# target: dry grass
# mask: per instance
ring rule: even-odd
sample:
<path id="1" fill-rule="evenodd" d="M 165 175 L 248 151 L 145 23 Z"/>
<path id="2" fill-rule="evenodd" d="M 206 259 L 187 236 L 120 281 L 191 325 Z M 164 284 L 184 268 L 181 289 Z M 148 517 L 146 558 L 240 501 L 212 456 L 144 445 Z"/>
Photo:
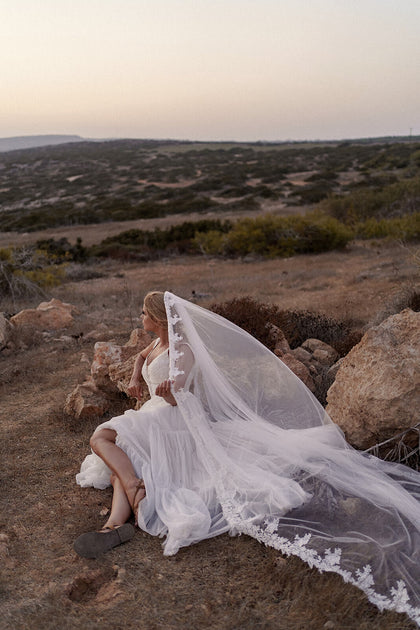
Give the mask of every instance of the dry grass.
<path id="1" fill-rule="evenodd" d="M 71 421 L 61 413 L 65 397 L 85 376 L 89 365 L 81 362 L 82 352 L 91 358 L 94 344 L 83 337 L 101 322 L 107 325 L 115 339 L 125 341 L 135 322 L 143 293 L 152 288 L 168 288 L 188 298 L 192 289 L 209 295 L 200 301 L 205 305 L 241 294 L 276 303 L 283 308 L 318 310 L 333 317 L 353 317 L 365 324 L 382 307 L 392 291 L 398 291 L 407 278 L 416 279 L 415 271 L 397 249 L 387 246 L 380 249 L 356 247 L 347 252 L 272 261 L 250 262 L 185 259 L 141 265 L 101 266 L 106 277 L 60 286 L 53 295 L 76 304 L 83 311 L 68 334 L 85 335 L 67 343 L 55 340 L 0 358 L 2 496 L 0 508 L 0 548 L 2 566 L 0 630 L 149 629 L 210 628 L 224 630 L 321 630 L 328 627 L 343 630 L 414 630 L 415 626 L 402 615 L 378 612 L 357 589 L 344 584 L 337 575 L 320 575 L 295 558 L 287 558 L 247 537 L 232 538 L 224 536 L 181 550 L 174 558 L 164 558 L 159 540 L 139 531 L 131 542 L 96 560 L 81 560 L 72 549 L 72 543 L 80 533 L 100 526 L 105 518 L 99 513 L 110 506 L 110 490 L 80 489 L 73 479 L 88 448 L 89 435 L 102 418 L 83 423 Z M 370 272 L 377 276 L 359 277 Z"/>

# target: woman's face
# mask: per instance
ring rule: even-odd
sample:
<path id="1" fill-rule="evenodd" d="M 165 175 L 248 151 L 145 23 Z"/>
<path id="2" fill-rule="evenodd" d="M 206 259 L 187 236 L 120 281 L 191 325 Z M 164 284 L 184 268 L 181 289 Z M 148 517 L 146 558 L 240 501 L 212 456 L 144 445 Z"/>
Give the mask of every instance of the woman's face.
<path id="1" fill-rule="evenodd" d="M 143 309 L 141 315 L 142 315 L 143 325 L 143 329 L 147 332 L 156 332 L 157 328 L 157 323 L 153 320 L 151 318 L 144 304 L 143 305 Z"/>

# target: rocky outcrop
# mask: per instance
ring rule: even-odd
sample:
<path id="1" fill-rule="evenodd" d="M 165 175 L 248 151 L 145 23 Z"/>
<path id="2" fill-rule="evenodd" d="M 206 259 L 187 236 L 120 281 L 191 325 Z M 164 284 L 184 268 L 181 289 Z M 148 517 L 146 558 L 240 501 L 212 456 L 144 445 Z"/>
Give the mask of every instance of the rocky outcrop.
<path id="1" fill-rule="evenodd" d="M 70 304 L 62 302 L 57 299 L 53 299 L 49 302 L 43 302 L 35 309 L 27 309 L 23 310 L 11 317 L 10 322 L 19 335 L 20 331 L 36 331 L 38 332 L 63 329 L 71 325 L 74 321 L 73 315 L 79 313 L 78 309 Z"/>
<path id="2" fill-rule="evenodd" d="M 140 351 L 146 347 L 151 341 L 150 335 L 140 329 L 135 329 L 131 333 L 129 341 L 123 346 L 119 345 L 112 341 L 95 343 L 94 350 L 94 355 L 90 370 L 90 377 L 83 383 L 78 385 L 67 397 L 64 408 L 64 412 L 76 418 L 86 418 L 103 415 L 116 401 L 121 392 L 128 394 L 127 389 L 135 360 Z"/>
<path id="3" fill-rule="evenodd" d="M 108 409 L 110 405 L 110 398 L 104 395 L 104 393 L 97 388 L 92 380 L 90 380 L 78 385 L 67 397 L 64 408 L 64 412 L 76 418 L 88 418 L 103 415 Z"/>
<path id="4" fill-rule="evenodd" d="M 325 384 L 331 385 L 333 378 L 334 371 L 329 376 L 330 368 L 334 365 L 338 358 L 338 354 L 335 349 L 323 342 L 317 339 L 308 339 L 300 346 L 292 350 L 281 330 L 274 326 L 270 326 L 270 331 L 276 340 L 276 346 L 274 352 L 303 382 L 319 399 L 323 404 L 325 399 L 325 394 L 328 388 Z"/>
<path id="5" fill-rule="evenodd" d="M 327 395 L 327 411 L 332 418 L 344 431 L 349 442 L 358 448 L 364 449 L 383 441 L 409 428 L 419 421 L 420 395 L 420 313 L 407 309 L 400 313 L 390 317 L 378 326 L 370 328 L 359 342 L 341 362 L 335 380 Z"/>

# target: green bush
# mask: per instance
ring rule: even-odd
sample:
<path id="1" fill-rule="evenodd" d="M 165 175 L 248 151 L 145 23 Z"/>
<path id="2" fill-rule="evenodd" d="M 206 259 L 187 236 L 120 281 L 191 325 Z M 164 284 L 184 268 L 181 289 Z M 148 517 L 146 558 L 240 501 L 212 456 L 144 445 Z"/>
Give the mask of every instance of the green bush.
<path id="1" fill-rule="evenodd" d="M 400 218 L 386 219 L 379 220 L 374 218 L 369 219 L 363 222 L 356 223 L 354 227 L 354 232 L 356 237 L 361 239 L 382 238 L 391 238 L 403 240 L 413 240 L 420 239 L 420 212 L 410 215 L 406 215 Z"/>
<path id="2" fill-rule="evenodd" d="M 196 234 L 195 240 L 200 251 L 210 255 L 243 256 L 254 254 L 268 257 L 289 256 L 300 253 L 316 253 L 344 247 L 353 237 L 352 231 L 335 219 L 321 214 L 313 214 L 302 217 L 280 217 L 273 215 L 266 215 L 262 217 L 241 219 L 234 223 L 230 231 L 223 234 L 218 234 L 214 231 Z"/>
<path id="3" fill-rule="evenodd" d="M 334 195 L 321 202 L 319 206 L 320 210 L 349 225 L 355 224 L 372 218 L 376 219 L 395 218 L 418 212 L 420 204 L 420 176 L 409 180 L 405 180 L 377 189 L 359 189 L 347 195 Z"/>
<path id="4" fill-rule="evenodd" d="M 57 265 L 51 260 L 45 252 L 36 251 L 32 248 L 21 247 L 23 248 L 4 248 L 0 249 L 0 295 L 9 297 L 14 301 L 15 299 L 38 294 L 44 289 L 56 286 L 62 282 L 65 272 L 65 265 Z"/>
<path id="5" fill-rule="evenodd" d="M 149 231 L 136 229 L 128 230 L 117 235 L 104 239 L 99 245 L 95 245 L 90 248 L 89 253 L 95 256 L 108 256 L 116 258 L 146 260 L 164 253 L 172 253 L 185 254 L 199 252 L 195 237 L 198 232 L 205 233 L 212 231 L 222 234 L 230 229 L 232 223 L 225 221 L 204 219 L 196 222 L 184 222 L 163 230 L 159 228 Z"/>

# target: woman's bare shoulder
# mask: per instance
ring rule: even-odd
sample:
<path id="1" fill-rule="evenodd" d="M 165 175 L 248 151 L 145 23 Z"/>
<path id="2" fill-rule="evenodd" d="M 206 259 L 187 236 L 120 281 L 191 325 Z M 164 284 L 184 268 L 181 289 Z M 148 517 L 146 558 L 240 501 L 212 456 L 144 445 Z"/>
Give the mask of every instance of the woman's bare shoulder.
<path id="1" fill-rule="evenodd" d="M 147 356 L 151 351 L 155 345 L 156 344 L 156 340 L 154 340 L 140 352 L 140 355 L 145 359 Z"/>

